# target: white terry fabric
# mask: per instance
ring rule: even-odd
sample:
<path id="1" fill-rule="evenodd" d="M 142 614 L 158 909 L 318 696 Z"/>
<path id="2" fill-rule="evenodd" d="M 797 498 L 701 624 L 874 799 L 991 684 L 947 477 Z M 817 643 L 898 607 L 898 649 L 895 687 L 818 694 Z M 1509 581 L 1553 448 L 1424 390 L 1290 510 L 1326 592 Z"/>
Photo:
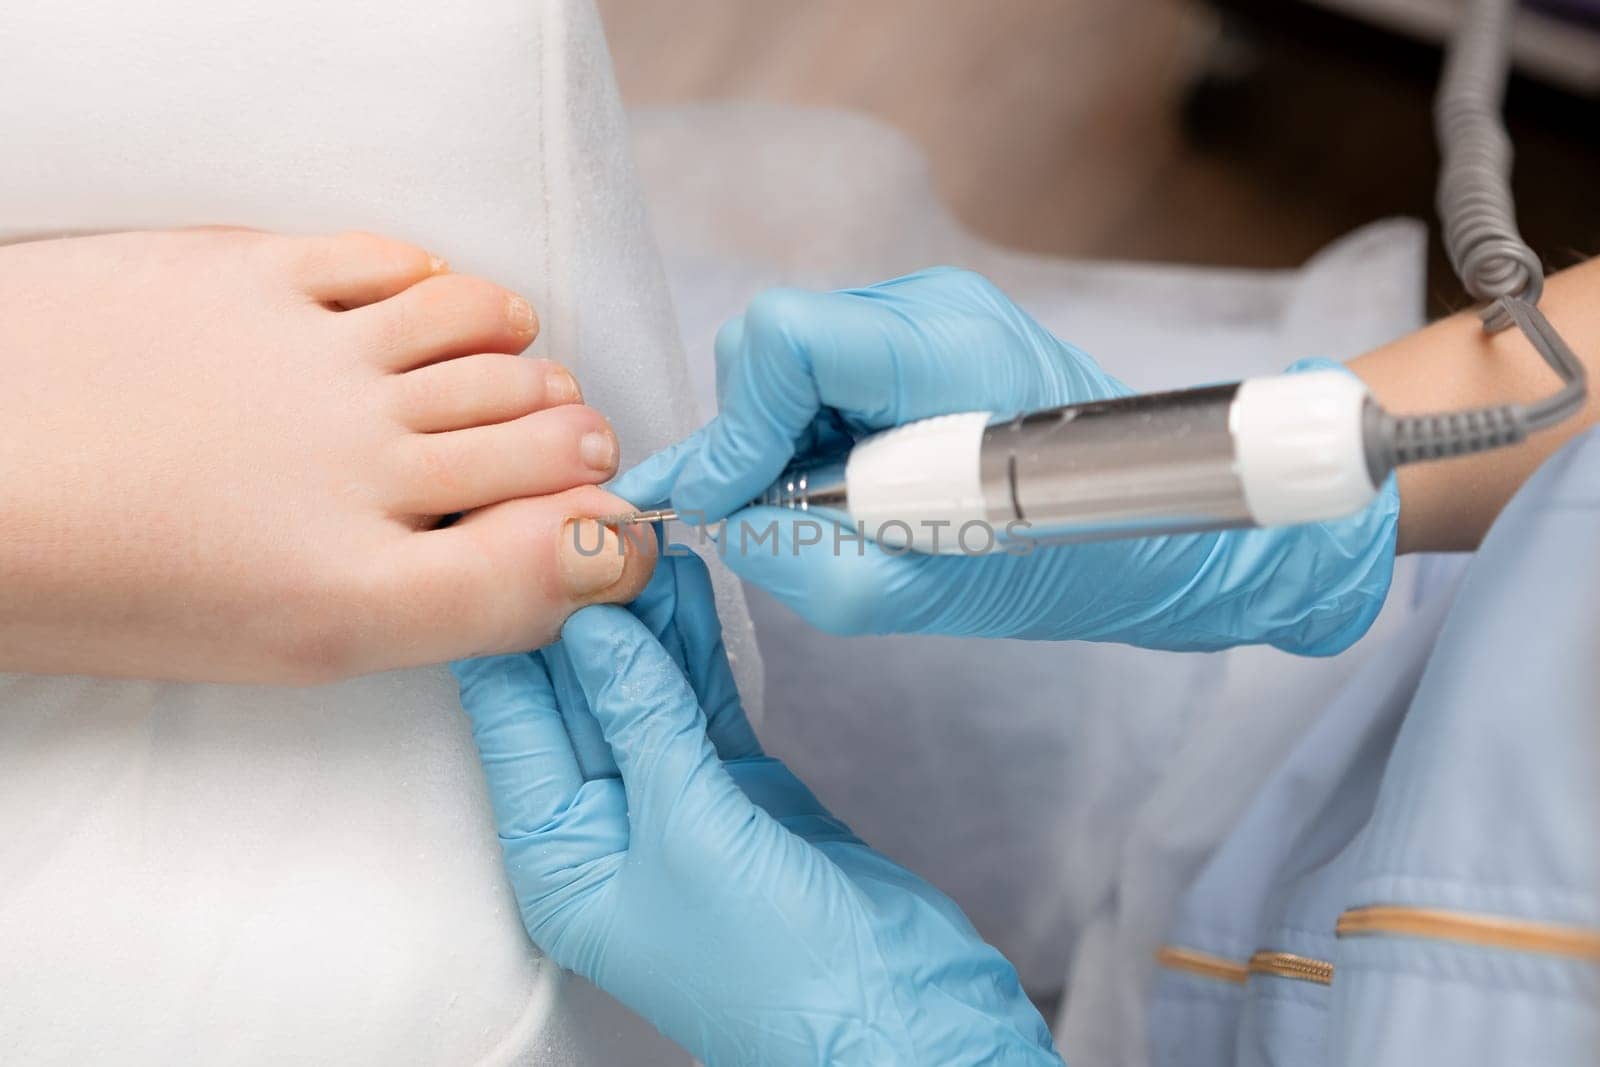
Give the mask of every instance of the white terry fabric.
<path id="1" fill-rule="evenodd" d="M 0 677 L 0 1057 L 21 1062 L 592 1063 L 683 1062 L 650 1028 L 542 961 L 526 942 L 501 870 L 480 775 L 449 675 L 432 668 L 301 690 Z M 220 223 L 303 232 L 364 228 L 411 240 L 532 297 L 545 325 L 536 349 L 573 366 L 590 401 L 613 417 L 627 458 L 637 459 L 691 427 L 689 392 L 667 293 L 642 208 L 599 22 L 588 0 L 477 0 L 467 5 L 411 0 L 204 0 L 115 5 L 94 0 L 14 0 L 0 7 L 0 241 L 101 230 Z M 741 679 L 753 693 L 759 665 L 737 590 L 720 605 Z"/>
<path id="2" fill-rule="evenodd" d="M 1401 559 L 1388 604 L 1366 639 L 1338 659 L 1309 661 L 1263 647 L 1187 656 L 1110 646 L 899 637 L 839 639 L 813 632 L 770 599 L 751 598 L 768 679 L 764 740 L 864 837 L 951 893 L 1020 971 L 1031 993 L 1066 999 L 1055 1030 L 1071 1064 L 1141 1065 L 1154 951 L 1171 927 L 1182 891 L 1348 678 L 1398 632 L 1437 621 L 1436 600 L 1449 594 L 1456 561 Z M 1424 232 L 1418 223 L 1397 220 L 1366 226 L 1295 271 L 1252 271 L 1071 261 L 1016 253 L 981 242 L 961 229 L 938 202 L 923 155 L 900 134 L 858 115 L 757 105 L 703 105 L 634 111 L 635 149 L 684 331 L 703 415 L 715 408 L 711 341 L 719 324 L 768 285 L 835 287 L 863 284 L 941 262 L 983 271 L 1053 331 L 1084 348 L 1135 389 L 1156 389 L 1277 373 L 1302 356 L 1346 357 L 1421 325 Z"/>

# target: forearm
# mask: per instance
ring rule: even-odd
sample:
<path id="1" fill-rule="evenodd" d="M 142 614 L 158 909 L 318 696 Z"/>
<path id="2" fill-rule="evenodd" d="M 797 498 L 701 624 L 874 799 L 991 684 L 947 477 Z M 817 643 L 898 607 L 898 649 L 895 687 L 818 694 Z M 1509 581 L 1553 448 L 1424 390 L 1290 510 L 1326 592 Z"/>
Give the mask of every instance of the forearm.
<path id="1" fill-rule="evenodd" d="M 1385 408 L 1397 414 L 1464 409 L 1499 403 L 1534 401 L 1556 390 L 1561 383 L 1515 327 L 1492 335 L 1485 332 L 1476 313 L 1468 309 L 1364 355 L 1349 364 Z M 1533 435 L 1519 445 L 1450 460 L 1404 466 L 1398 472 L 1401 506 L 1398 533 L 1398 552 L 1474 550 L 1502 507 L 1547 456 L 1600 419 L 1600 401 L 1592 389 L 1583 411 L 1554 428 Z M 1600 377 L 1600 258 L 1549 277 L 1539 306 L 1590 372 L 1591 383 Z"/>

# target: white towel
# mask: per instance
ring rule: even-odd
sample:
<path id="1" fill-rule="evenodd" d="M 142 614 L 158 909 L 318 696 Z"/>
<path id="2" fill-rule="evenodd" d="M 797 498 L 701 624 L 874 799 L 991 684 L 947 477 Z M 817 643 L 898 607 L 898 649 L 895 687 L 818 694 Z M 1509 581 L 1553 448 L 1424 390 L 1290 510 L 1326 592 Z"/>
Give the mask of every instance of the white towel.
<path id="1" fill-rule="evenodd" d="M 432 668 L 301 690 L 0 677 L 0 1058 L 30 1063 L 468 1063 L 482 1058 L 551 1063 L 682 1062 L 650 1029 L 541 961 L 524 935 L 504 879 L 477 764 L 449 675 Z M 306 233 L 360 227 L 412 240 L 534 299 L 545 325 L 537 349 L 574 367 L 590 401 L 613 418 L 628 462 L 688 430 L 693 417 L 678 335 L 638 191 L 600 24 L 588 0 L 334 0 L 208 0 L 123 4 L 94 0 L 12 0 L 0 7 L 0 239 L 219 222 Z M 736 592 L 721 605 L 746 692 L 760 692 L 749 625 Z"/>

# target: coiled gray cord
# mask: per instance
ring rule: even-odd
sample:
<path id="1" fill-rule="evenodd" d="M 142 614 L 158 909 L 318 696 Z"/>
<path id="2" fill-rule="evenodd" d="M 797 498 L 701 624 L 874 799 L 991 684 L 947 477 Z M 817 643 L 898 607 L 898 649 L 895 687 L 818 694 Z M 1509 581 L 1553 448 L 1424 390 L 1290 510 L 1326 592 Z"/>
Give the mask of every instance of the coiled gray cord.
<path id="1" fill-rule="evenodd" d="M 1442 159 L 1437 204 L 1449 259 L 1471 296 L 1485 305 L 1481 312 L 1486 331 L 1496 332 L 1515 325 L 1565 384 L 1559 392 L 1532 405 L 1511 404 L 1429 415 L 1393 416 L 1374 405 L 1369 408 L 1366 431 L 1369 469 L 1376 483 L 1398 464 L 1439 459 L 1515 444 L 1532 432 L 1555 424 L 1581 409 L 1586 395 L 1586 369 L 1536 306 L 1543 292 L 1544 275 L 1540 261 L 1518 232 L 1510 187 L 1512 145 L 1499 117 L 1509 68 L 1509 48 L 1515 0 L 1468 0 L 1461 6 L 1461 20 L 1448 51 L 1435 106 L 1435 123 Z"/>
<path id="2" fill-rule="evenodd" d="M 1435 124 L 1442 160 L 1436 203 L 1443 223 L 1445 244 L 1452 264 L 1470 294 L 1481 303 L 1490 303 L 1503 296 L 1518 296 L 1536 305 L 1543 291 L 1542 265 L 1517 231 L 1509 184 L 1514 150 L 1499 117 L 1509 70 L 1509 41 L 1512 29 L 1513 0 L 1470 0 L 1461 9 L 1461 23 L 1447 55 L 1434 108 Z M 1508 323 L 1496 320 L 1490 328 L 1502 330 Z"/>

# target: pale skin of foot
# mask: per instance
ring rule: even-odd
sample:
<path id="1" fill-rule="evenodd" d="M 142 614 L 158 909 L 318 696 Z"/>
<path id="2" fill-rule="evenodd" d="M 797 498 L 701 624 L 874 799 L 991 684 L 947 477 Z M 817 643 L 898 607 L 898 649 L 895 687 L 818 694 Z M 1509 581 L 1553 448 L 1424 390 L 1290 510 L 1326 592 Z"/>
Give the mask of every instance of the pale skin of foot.
<path id="1" fill-rule="evenodd" d="M 616 436 L 559 363 L 518 356 L 537 336 L 537 316 L 526 300 L 486 280 L 456 273 L 422 248 L 367 234 L 308 237 L 209 229 L 117 234 L 0 247 L 0 670 L 203 681 L 307 683 L 549 643 L 568 614 L 587 603 L 629 601 L 649 578 L 654 553 L 590 524 L 576 533 L 568 522 L 627 511 L 626 503 L 596 487 L 616 472 Z M 438 529 L 441 515 L 466 516 Z"/>

